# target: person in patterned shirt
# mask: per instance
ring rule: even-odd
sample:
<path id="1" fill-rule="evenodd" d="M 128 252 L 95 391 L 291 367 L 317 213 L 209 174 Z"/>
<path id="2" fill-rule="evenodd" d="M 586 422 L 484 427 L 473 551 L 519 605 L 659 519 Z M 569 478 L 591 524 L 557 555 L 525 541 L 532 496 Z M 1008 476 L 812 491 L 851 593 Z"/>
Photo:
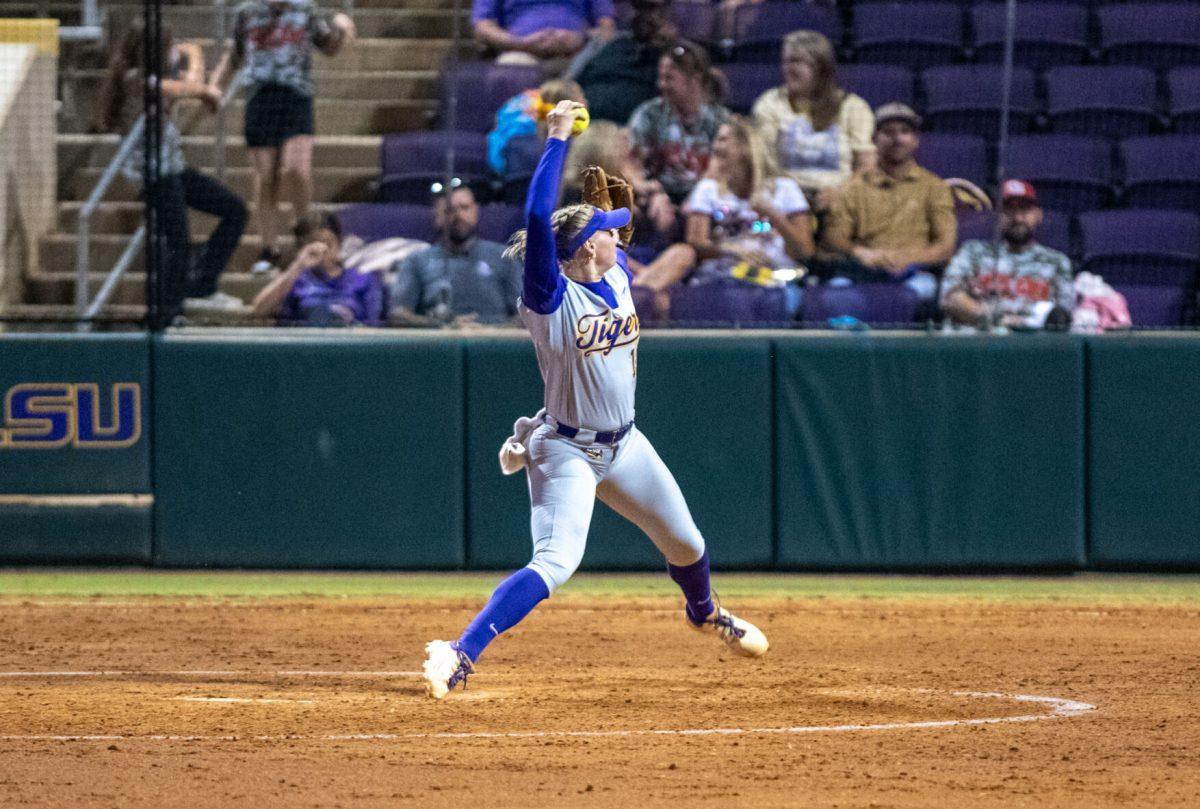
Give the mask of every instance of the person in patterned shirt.
<path id="1" fill-rule="evenodd" d="M 976 326 L 1041 327 L 1049 313 L 1057 307 L 1069 313 L 1073 308 L 1075 297 L 1070 259 L 1064 254 L 1037 243 L 1034 236 L 1043 216 L 1034 188 L 1025 181 L 1012 179 L 1003 183 L 1000 221 L 1002 241 L 996 245 L 974 239 L 964 243 L 951 261 L 944 275 L 941 305 L 944 313 L 955 324 Z"/>
<path id="2" fill-rule="evenodd" d="M 729 111 L 715 101 L 718 85 L 707 55 L 698 45 L 681 40 L 664 52 L 659 61 L 657 85 L 660 95 L 638 106 L 629 120 L 630 136 L 635 153 L 646 169 L 647 179 L 659 181 L 674 203 L 681 203 L 706 171 L 717 131 L 730 115 Z"/>
<path id="3" fill-rule="evenodd" d="M 259 227 L 262 238 L 262 254 L 252 270 L 263 273 L 282 264 L 277 247 L 280 225 L 280 202 L 290 201 L 295 222 L 305 222 L 312 195 L 311 165 L 314 140 L 314 90 L 311 74 L 313 48 L 332 58 L 355 36 L 355 26 L 347 14 L 322 12 L 312 0 L 249 0 L 238 6 L 232 47 L 224 54 L 209 83 L 217 89 L 228 71 L 244 68 L 244 80 L 250 89 L 245 111 L 245 141 L 254 173 Z"/>

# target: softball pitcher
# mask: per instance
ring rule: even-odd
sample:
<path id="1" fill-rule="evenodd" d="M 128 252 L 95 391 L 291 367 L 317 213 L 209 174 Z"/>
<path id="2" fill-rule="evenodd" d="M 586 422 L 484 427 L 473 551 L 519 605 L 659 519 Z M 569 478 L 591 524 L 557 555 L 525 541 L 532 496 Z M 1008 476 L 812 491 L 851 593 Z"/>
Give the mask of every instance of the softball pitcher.
<path id="1" fill-rule="evenodd" d="M 698 631 L 713 633 L 738 654 L 757 658 L 768 650 L 767 637 L 757 628 L 714 603 L 705 542 L 693 520 L 678 485 L 646 437 L 633 425 L 639 326 L 630 291 L 631 276 L 615 230 L 629 224 L 631 213 L 625 208 L 607 211 L 584 204 L 553 210 L 573 124 L 587 112 L 576 102 L 562 101 L 548 114 L 548 140 L 528 192 L 525 229 L 510 240 L 509 253 L 525 261 L 520 314 L 533 339 L 545 390 L 543 417 L 517 451 L 526 466 L 532 510 L 533 557 L 529 564 L 503 581 L 456 642 L 428 642 L 423 670 L 427 694 L 439 700 L 471 674 L 482 651 L 497 636 L 517 624 L 573 574 L 582 559 L 596 496 L 645 532 L 666 558 L 669 575 L 683 590 L 687 624 Z"/>

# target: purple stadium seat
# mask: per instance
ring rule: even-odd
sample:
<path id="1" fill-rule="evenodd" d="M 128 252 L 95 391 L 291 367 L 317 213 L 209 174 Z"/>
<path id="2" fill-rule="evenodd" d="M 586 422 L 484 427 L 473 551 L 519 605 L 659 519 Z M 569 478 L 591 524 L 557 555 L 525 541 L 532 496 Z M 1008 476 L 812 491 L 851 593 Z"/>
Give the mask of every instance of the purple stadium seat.
<path id="1" fill-rule="evenodd" d="M 489 62 L 460 63 L 455 76 L 445 76 L 445 87 L 443 93 L 443 116 L 445 116 L 446 100 L 451 86 L 456 88 L 458 97 L 457 114 L 455 129 L 461 131 L 487 132 L 493 127 L 495 114 L 502 104 L 513 96 L 527 89 L 537 87 L 540 82 L 540 68 L 533 66 L 499 65 Z"/>
<path id="2" fill-rule="evenodd" d="M 1200 135 L 1200 66 L 1173 69 L 1167 76 L 1170 100 L 1170 113 L 1175 133 L 1192 134 Z"/>
<path id="3" fill-rule="evenodd" d="M 840 286 L 822 285 L 805 289 L 801 307 L 803 323 L 808 326 L 824 326 L 830 318 L 849 316 L 876 327 L 911 327 L 916 317 L 918 302 L 916 294 L 905 285 L 898 283 L 863 283 L 854 285 Z"/>
<path id="4" fill-rule="evenodd" d="M 641 325 L 646 326 L 657 325 L 662 317 L 657 305 L 655 293 L 646 287 L 634 285 L 631 289 L 632 300 Z"/>
<path id="5" fill-rule="evenodd" d="M 402 237 L 431 241 L 436 237 L 431 208 L 427 205 L 403 204 L 367 204 L 350 205 L 336 214 L 344 235 L 357 235 L 367 243 L 387 238 Z"/>
<path id="6" fill-rule="evenodd" d="M 748 62 L 722 64 L 721 69 L 728 81 L 728 95 L 724 104 L 734 111 L 746 115 L 760 95 L 767 90 L 782 84 L 781 70 L 778 64 Z"/>
<path id="7" fill-rule="evenodd" d="M 444 172 L 446 155 L 452 144 L 455 151 L 455 172 L 474 175 L 481 175 L 487 173 L 485 135 L 477 132 L 459 131 L 451 133 L 440 131 L 422 131 L 385 135 L 381 142 L 381 175 L 417 172 Z"/>
<path id="8" fill-rule="evenodd" d="M 903 65 L 915 70 L 961 60 L 963 53 L 963 14 L 960 5 L 944 2 L 891 2 L 855 3 L 853 32 L 856 61 Z"/>
<path id="9" fill-rule="evenodd" d="M 1042 223 L 1034 237 L 1039 243 L 1075 258 L 1076 252 L 1072 245 L 1070 229 L 1071 218 L 1063 213 L 1044 209 Z M 993 241 L 997 235 L 998 214 L 993 211 L 972 211 L 959 214 L 957 237 L 959 245 L 968 240 Z"/>
<path id="10" fill-rule="evenodd" d="M 455 176 L 478 190 L 486 190 L 488 168 L 486 164 L 484 136 L 480 133 L 470 132 L 449 133 L 431 131 L 386 135 L 381 145 L 381 176 L 379 198 L 385 202 L 428 204 L 433 186 L 444 182 L 447 151 L 452 143 L 455 149 Z"/>
<path id="11" fill-rule="evenodd" d="M 502 201 L 510 204 L 523 206 L 528 188 L 534 171 L 540 158 L 543 147 L 541 141 L 535 136 L 518 136 L 508 141 L 504 148 L 506 167 L 501 194 Z"/>
<path id="12" fill-rule="evenodd" d="M 1136 328 L 1167 328 L 1182 326 L 1187 293 L 1184 287 L 1129 284 L 1112 284 L 1113 288 L 1125 297 L 1132 324 Z"/>
<path id="13" fill-rule="evenodd" d="M 1156 78 L 1154 72 L 1146 68 L 1128 67 L 1062 67 L 1049 70 L 1045 75 L 1050 123 L 1054 132 L 1116 138 L 1149 134 L 1158 122 L 1155 106 L 1156 98 Z"/>
<path id="14" fill-rule="evenodd" d="M 1130 207 L 1200 211 L 1200 135 L 1166 135 L 1126 139 L 1120 144 L 1124 173 L 1125 198 Z"/>
<path id="15" fill-rule="evenodd" d="M 986 143 L 983 138 L 972 135 L 932 133 L 922 133 L 916 158 L 919 165 L 945 179 L 954 178 L 966 179 L 980 186 L 986 185 L 989 178 Z"/>
<path id="16" fill-rule="evenodd" d="M 914 106 L 914 77 L 911 70 L 903 67 L 890 65 L 858 64 L 838 66 L 837 74 L 841 86 L 848 91 L 861 95 L 873 109 L 891 102 L 900 102 L 910 106 Z"/>
<path id="17" fill-rule="evenodd" d="M 1001 67 L 989 65 L 931 67 L 922 74 L 926 100 L 926 127 L 932 130 L 977 135 L 993 141 L 999 128 L 1003 88 Z M 1011 98 L 1010 133 L 1022 133 L 1028 131 L 1033 121 L 1037 106 L 1033 72 L 1026 68 L 1014 68 Z"/>
<path id="18" fill-rule="evenodd" d="M 514 232 L 523 227 L 523 209 L 518 206 L 499 203 L 495 203 L 481 206 L 478 227 L 478 238 L 505 244 Z"/>
<path id="19" fill-rule="evenodd" d="M 1200 265 L 1200 219 L 1195 214 L 1178 211 L 1135 211 L 1092 212 L 1078 217 L 1083 249 L 1082 269 L 1102 276 L 1111 284 L 1123 283 L 1192 288 Z"/>
<path id="20" fill-rule="evenodd" d="M 717 37 L 717 3 L 706 0 L 675 0 L 671 4 L 672 15 L 680 37 L 698 43 L 705 44 L 714 42 Z"/>
<path id="21" fill-rule="evenodd" d="M 824 6 L 787 0 L 770 0 L 763 3 L 744 4 L 735 13 L 733 38 L 731 42 L 725 43 L 733 61 L 779 63 L 782 38 L 792 31 L 804 29 L 817 31 L 830 39 L 836 48 L 843 36 L 841 21 L 834 11 Z"/>
<path id="22" fill-rule="evenodd" d="M 1076 214 L 1105 207 L 1111 199 L 1112 172 L 1111 168 L 1112 150 L 1108 140 L 1075 135 L 1034 135 L 1014 137 L 1010 140 L 1005 169 L 1007 176 L 1023 179 L 1033 184 L 1043 206 L 1070 214 Z"/>
<path id="23" fill-rule="evenodd" d="M 1088 18 L 1087 9 L 1075 3 L 1051 2 L 1023 2 L 1018 5 L 1014 54 L 1015 63 L 1039 71 L 1056 66 L 1081 64 L 1088 54 Z M 972 7 L 971 12 L 974 34 L 974 49 L 977 60 L 983 63 L 1001 63 L 1003 59 L 1006 30 L 1006 6 L 1001 3 L 981 3 Z"/>
<path id="24" fill-rule="evenodd" d="M 730 280 L 722 279 L 694 285 L 677 285 L 671 289 L 670 320 L 674 327 L 725 327 L 778 326 L 789 325 L 783 290 Z"/>
<path id="25" fill-rule="evenodd" d="M 1182 65 L 1200 65 L 1200 6 L 1193 2 L 1175 3 L 1138 3 L 1126 5 L 1105 5 L 1097 11 L 1100 33 L 1100 49 L 1103 60 L 1111 64 L 1137 65 L 1163 70 Z"/>

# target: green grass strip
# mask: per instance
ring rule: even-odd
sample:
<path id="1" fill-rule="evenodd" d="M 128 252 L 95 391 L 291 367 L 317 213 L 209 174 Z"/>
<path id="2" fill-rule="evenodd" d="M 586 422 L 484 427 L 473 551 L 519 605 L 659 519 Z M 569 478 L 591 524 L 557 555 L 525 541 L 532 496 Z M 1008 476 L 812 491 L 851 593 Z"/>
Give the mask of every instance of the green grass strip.
<path id="1" fill-rule="evenodd" d="M 485 599 L 503 573 L 273 572 L 225 571 L 151 571 L 139 569 L 43 569 L 0 569 L 0 597 L 127 597 L 132 596 L 238 598 L 291 597 L 453 599 Z M 715 584 L 724 598 L 767 597 L 805 598 L 1035 600 L 1083 602 L 1200 603 L 1200 576 L 1171 575 L 1087 574 L 1048 577 L 803 575 L 773 574 L 717 574 Z M 678 591 L 664 574 L 579 574 L 559 592 L 563 598 L 595 598 L 678 597 Z"/>

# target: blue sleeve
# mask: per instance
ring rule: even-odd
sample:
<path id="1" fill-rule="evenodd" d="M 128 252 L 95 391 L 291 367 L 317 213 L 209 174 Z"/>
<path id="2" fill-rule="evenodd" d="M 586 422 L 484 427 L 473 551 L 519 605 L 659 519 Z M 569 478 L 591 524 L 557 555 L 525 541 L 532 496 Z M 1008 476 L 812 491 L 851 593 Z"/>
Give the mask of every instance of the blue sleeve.
<path id="1" fill-rule="evenodd" d="M 561 303 L 566 284 L 560 272 L 555 245 L 555 235 L 551 223 L 567 149 L 567 141 L 549 138 L 530 184 L 525 210 L 527 234 L 522 293 L 522 300 L 525 306 L 536 313 L 546 315 L 553 313 Z"/>
<path id="2" fill-rule="evenodd" d="M 474 0 L 472 10 L 472 16 L 471 20 L 473 25 L 485 19 L 489 19 L 499 23 L 501 14 L 500 4 L 500 0 Z"/>

